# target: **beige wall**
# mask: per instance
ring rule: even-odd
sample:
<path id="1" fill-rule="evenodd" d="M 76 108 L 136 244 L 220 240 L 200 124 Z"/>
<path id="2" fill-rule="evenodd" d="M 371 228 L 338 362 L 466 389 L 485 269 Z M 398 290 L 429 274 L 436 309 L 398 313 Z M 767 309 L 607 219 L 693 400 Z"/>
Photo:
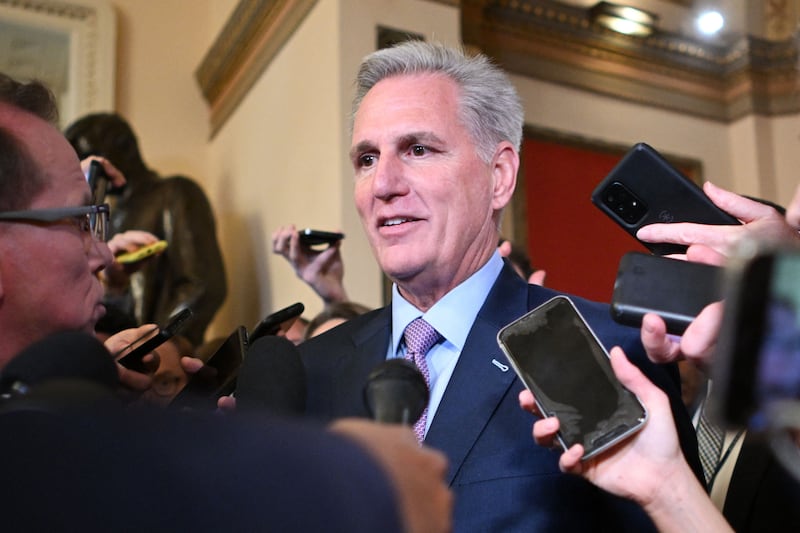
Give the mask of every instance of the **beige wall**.
<path id="1" fill-rule="evenodd" d="M 194 80 L 194 71 L 236 5 L 238 0 L 113 0 L 119 19 L 117 94 L 118 109 L 136 126 L 147 161 L 162 173 L 183 172 L 195 177 L 206 189 L 216 212 L 230 286 L 228 300 L 212 326 L 211 335 L 224 335 L 239 323 L 250 327 L 267 312 L 296 301 L 305 302 L 310 317 L 322 307 L 317 298 L 294 274 L 283 259 L 271 253 L 270 232 L 285 223 L 345 231 L 346 284 L 352 299 L 374 306 L 381 304 L 381 277 L 362 232 L 352 203 L 348 129 L 352 81 L 360 58 L 374 49 L 376 24 L 423 33 L 428 39 L 456 43 L 459 37 L 459 14 L 455 8 L 422 0 L 320 0 L 215 138 L 208 141 L 207 109 Z M 795 171 L 800 163 L 800 119 L 796 116 L 773 119 L 749 117 L 729 126 L 516 76 L 511 76 L 523 98 L 528 124 L 624 145 L 645 140 L 663 151 L 702 160 L 706 179 L 742 192 L 788 203 L 797 182 Z"/>

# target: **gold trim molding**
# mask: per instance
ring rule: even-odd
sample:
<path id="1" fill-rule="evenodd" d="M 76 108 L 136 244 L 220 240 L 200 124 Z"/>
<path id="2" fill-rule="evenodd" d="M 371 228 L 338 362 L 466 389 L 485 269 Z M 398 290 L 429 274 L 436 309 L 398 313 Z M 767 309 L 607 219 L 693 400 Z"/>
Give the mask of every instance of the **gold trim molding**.
<path id="1" fill-rule="evenodd" d="M 230 116 L 281 48 L 288 40 L 318 0 L 240 0 L 230 17 L 195 72 L 195 77 L 210 108 L 211 137 L 215 135 Z"/>
<path id="2" fill-rule="evenodd" d="M 703 42 L 659 30 L 649 37 L 632 37 L 616 33 L 591 22 L 588 9 L 551 0 L 461 0 L 462 39 L 466 45 L 475 47 L 493 57 L 509 71 L 525 76 L 574 87 L 639 103 L 673 110 L 728 123 L 748 114 L 775 115 L 800 112 L 800 77 L 798 73 L 798 40 L 796 36 L 778 41 L 742 36 L 720 43 Z"/>

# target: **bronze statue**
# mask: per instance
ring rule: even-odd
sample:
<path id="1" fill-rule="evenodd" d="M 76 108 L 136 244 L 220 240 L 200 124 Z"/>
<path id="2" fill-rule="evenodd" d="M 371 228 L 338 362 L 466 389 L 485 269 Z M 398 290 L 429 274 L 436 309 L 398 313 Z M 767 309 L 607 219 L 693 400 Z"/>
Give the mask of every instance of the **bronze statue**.
<path id="1" fill-rule="evenodd" d="M 129 291 L 125 296 L 126 306 L 139 322 L 165 324 L 169 316 L 181 308 L 190 307 L 194 312 L 194 318 L 181 333 L 196 346 L 202 343 L 204 332 L 226 295 L 226 282 L 223 262 L 216 235 L 214 214 L 204 192 L 192 179 L 181 175 L 162 177 L 146 166 L 140 153 L 136 136 L 131 127 L 120 115 L 109 113 L 96 113 L 80 118 L 65 129 L 65 135 L 81 159 L 94 155 L 105 157 L 124 173 L 127 183 L 123 188 L 109 191 L 111 204 L 110 235 L 130 230 L 145 230 L 168 242 L 168 247 L 163 254 L 152 258 L 138 271 L 131 275 Z"/>

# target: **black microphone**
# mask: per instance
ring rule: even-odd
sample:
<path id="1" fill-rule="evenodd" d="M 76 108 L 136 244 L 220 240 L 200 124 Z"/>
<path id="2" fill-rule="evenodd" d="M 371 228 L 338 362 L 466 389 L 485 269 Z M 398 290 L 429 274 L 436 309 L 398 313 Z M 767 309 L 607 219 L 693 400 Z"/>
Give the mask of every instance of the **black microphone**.
<path id="1" fill-rule="evenodd" d="M 69 331 L 52 334 L 32 344 L 10 360 L 0 373 L 0 396 L 5 400 L 4 411 L 16 409 L 58 410 L 62 407 L 91 406 L 95 402 L 114 397 L 112 393 L 119 384 L 117 369 L 110 354 L 101 342 L 92 335 L 84 332 Z"/>
<path id="2" fill-rule="evenodd" d="M 260 338 L 249 348 L 240 370 L 235 393 L 237 411 L 258 412 L 266 411 L 281 415 L 297 415 L 305 412 L 306 400 L 306 373 L 299 352 L 295 345 L 284 337 L 267 335 Z"/>
<path id="3" fill-rule="evenodd" d="M 422 414 L 429 401 L 429 392 L 424 377 L 414 363 L 402 358 L 393 358 L 385 361 L 376 367 L 369 375 L 364 390 L 364 401 L 373 419 L 380 422 L 413 425 Z"/>

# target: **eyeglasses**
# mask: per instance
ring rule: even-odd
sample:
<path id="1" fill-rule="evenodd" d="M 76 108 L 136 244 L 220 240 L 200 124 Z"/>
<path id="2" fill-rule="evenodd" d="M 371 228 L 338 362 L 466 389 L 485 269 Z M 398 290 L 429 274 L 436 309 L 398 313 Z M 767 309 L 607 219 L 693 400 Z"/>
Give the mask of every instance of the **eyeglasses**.
<path id="1" fill-rule="evenodd" d="M 96 205 L 58 208 L 25 210 L 0 212 L 0 221 L 10 221 L 49 224 L 60 222 L 66 219 L 77 219 L 78 226 L 81 231 L 91 235 L 95 240 L 103 242 L 107 240 L 108 232 L 109 204 Z"/>

